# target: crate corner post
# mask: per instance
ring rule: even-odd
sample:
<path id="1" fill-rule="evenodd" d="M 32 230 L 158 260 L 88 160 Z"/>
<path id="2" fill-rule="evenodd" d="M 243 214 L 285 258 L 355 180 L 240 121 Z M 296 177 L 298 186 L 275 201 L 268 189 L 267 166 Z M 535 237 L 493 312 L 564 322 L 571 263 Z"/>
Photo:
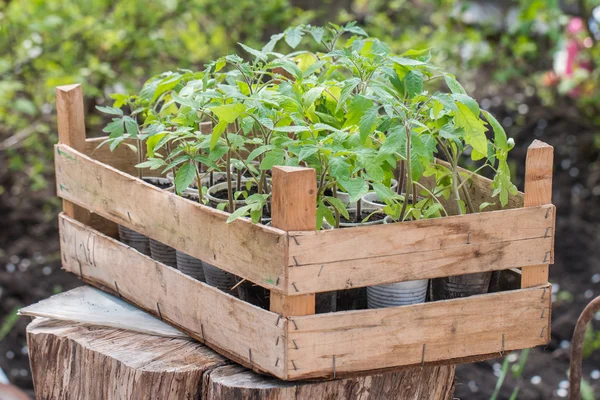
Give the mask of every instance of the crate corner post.
<path id="1" fill-rule="evenodd" d="M 552 180 L 554 151 L 553 147 L 539 140 L 534 140 L 527 151 L 525 175 L 524 206 L 527 207 L 538 206 L 551 204 L 552 190 Z M 549 264 L 536 265 L 523 267 L 522 269 L 521 288 L 527 288 L 547 284 L 549 276 Z M 548 260 L 552 259 L 553 248 L 549 253 Z M 553 240 L 554 234 L 549 235 L 549 240 Z M 554 219 L 554 214 L 550 216 Z"/>
<path id="2" fill-rule="evenodd" d="M 272 173 L 273 188 L 272 195 L 272 226 L 287 231 L 316 231 L 316 172 L 313 168 L 275 166 Z M 288 266 L 284 264 L 285 272 L 284 293 L 271 291 L 271 299 L 270 310 L 280 314 L 285 317 L 294 316 L 310 315 L 315 313 L 315 293 L 292 296 L 288 296 L 289 286 L 293 284 L 288 281 Z"/>
<path id="3" fill-rule="evenodd" d="M 58 143 L 66 145 L 82 153 L 85 149 L 86 141 L 85 118 L 82 87 L 79 83 L 70 85 L 60 86 L 56 87 L 56 101 L 58 132 Z M 63 200 L 63 212 L 68 216 L 84 223 L 89 223 L 91 216 L 89 211 L 67 200 Z M 57 187 L 61 184 L 57 176 Z M 59 187 L 56 192 L 60 193 Z"/>

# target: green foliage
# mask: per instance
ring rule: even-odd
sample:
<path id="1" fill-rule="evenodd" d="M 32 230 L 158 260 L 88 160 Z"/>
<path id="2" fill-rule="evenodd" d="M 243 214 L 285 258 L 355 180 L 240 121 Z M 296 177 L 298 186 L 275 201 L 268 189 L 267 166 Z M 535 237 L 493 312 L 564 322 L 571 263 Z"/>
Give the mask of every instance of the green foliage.
<path id="1" fill-rule="evenodd" d="M 392 53 L 389 45 L 370 37 L 353 22 L 342 26 L 331 24 L 327 27 L 301 25 L 286 29 L 284 33 L 272 36 L 270 42 L 260 50 L 244 45 L 239 46 L 251 56 L 249 62 L 236 55 L 227 55 L 207 64 L 203 71 L 165 72 L 148 80 L 137 95 L 116 95 L 113 107 L 104 106 L 97 109 L 114 118 L 105 128 L 112 149 L 122 143 L 147 152 L 139 159 L 149 158 L 139 167 L 160 168 L 174 173 L 176 192 L 181 193 L 213 171 L 227 171 L 228 210 L 233 214 L 230 220 L 250 214 L 255 222 L 268 207 L 269 189 L 267 183 L 272 167 L 279 165 L 313 167 L 318 175 L 318 226 L 325 220 L 338 227 L 341 216 L 347 217 L 351 208 L 356 207 L 356 222 L 361 222 L 361 198 L 373 189 L 384 205 L 382 212 L 397 220 L 428 218 L 474 211 L 466 191 L 459 190 L 471 178 L 458 176 L 458 163 L 465 153 L 494 171 L 494 194 L 504 206 L 508 201 L 508 195 L 516 193 L 506 159 L 510 146 L 502 127 L 490 114 L 486 115 L 494 133 L 494 139 L 487 139 L 488 123 L 482 119 L 480 108 L 453 76 L 444 73 L 431 62 L 430 52 L 410 50 L 401 54 Z M 241 173 L 246 173 L 258 193 L 248 196 L 248 190 L 241 190 Z M 443 76 L 452 93 L 440 93 L 431 82 Z M 434 155 L 439 151 L 451 163 L 449 168 L 434 163 Z M 434 186 L 425 187 L 418 181 L 424 175 L 436 177 Z M 339 191 L 347 195 L 349 206 L 328 193 Z M 454 206 L 448 211 L 442 204 L 440 197 L 448 198 L 450 192 Z M 211 133 L 203 133 L 199 126 L 208 123 L 213 127 Z M 282 48 L 283 41 L 292 51 L 274 52 L 274 48 Z M 245 198 L 245 205 L 236 210 L 236 199 Z M 400 185 L 392 186 L 394 176 L 400 176 Z"/>

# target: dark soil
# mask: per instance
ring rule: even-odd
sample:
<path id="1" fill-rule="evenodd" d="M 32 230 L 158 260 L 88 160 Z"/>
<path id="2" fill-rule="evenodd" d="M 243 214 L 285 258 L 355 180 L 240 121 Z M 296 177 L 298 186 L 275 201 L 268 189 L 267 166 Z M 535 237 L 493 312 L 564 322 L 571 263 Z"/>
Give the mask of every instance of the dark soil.
<path id="1" fill-rule="evenodd" d="M 386 215 L 383 213 L 373 213 L 373 210 L 361 210 L 361 217 L 359 221 L 356 221 L 356 212 L 349 212 L 350 220 L 346 219 L 344 216 L 340 215 L 340 223 L 354 223 L 363 221 L 365 218 L 369 217 L 367 222 L 380 221 L 384 219 Z"/>
<path id="2" fill-rule="evenodd" d="M 172 183 L 161 179 L 149 178 L 142 178 L 145 182 L 150 184 L 156 187 L 164 190 L 169 188 L 173 186 L 173 184 Z"/>
<path id="3" fill-rule="evenodd" d="M 555 263 L 550 270 L 555 300 L 552 312 L 552 342 L 547 346 L 530 351 L 522 379 L 518 380 L 509 374 L 497 399 L 508 399 L 516 386 L 520 386 L 519 399 L 564 399 L 564 383 L 567 379 L 569 360 L 569 343 L 577 317 L 592 298 L 600 294 L 600 167 L 599 152 L 594 143 L 598 129 L 585 124 L 585 117 L 562 112 L 573 108 L 565 107 L 548 110 L 533 99 L 524 97 L 522 104 L 528 103 L 528 112 L 523 114 L 498 108 L 492 110 L 518 144 L 511 154 L 519 188 L 523 190 L 523 171 L 527 146 L 537 137 L 555 146 L 555 164 L 553 200 L 557 207 L 557 223 L 555 247 Z M 31 192 L 25 174 L 2 167 L 0 171 L 0 219 L 2 223 L 0 231 L 0 320 L 4 322 L 15 309 L 80 285 L 77 278 L 60 270 L 59 244 L 56 217 L 60 204 L 55 198 L 53 178 L 49 178 L 47 189 Z M 12 382 L 25 389 L 33 390 L 28 365 L 25 331 L 29 319 L 20 317 L 12 327 L 4 324 L 8 333 L 0 341 L 0 366 Z M 458 366 L 455 398 L 466 399 L 488 399 L 494 389 L 502 359 Z M 600 350 L 584 360 L 584 377 L 593 387 L 596 393 L 600 395 L 600 380 L 597 376 L 600 365 Z M 508 92 L 494 95 L 506 99 L 516 99 L 519 92 Z M 0 152 L 0 165 L 6 166 L 4 156 Z M 483 100 L 488 94 L 480 93 L 475 96 Z M 600 321 L 595 320 L 594 329 L 600 329 Z"/>
<path id="4" fill-rule="evenodd" d="M 227 200 L 228 198 L 228 192 L 230 192 L 226 189 L 223 189 L 218 191 L 214 193 L 214 197 L 215 197 L 222 200 Z M 259 193 L 258 192 L 257 188 L 255 185 L 251 186 L 250 190 L 249 190 L 244 186 L 246 185 L 242 185 L 241 190 L 242 191 L 246 191 L 247 193 L 247 198 L 251 195 Z M 238 201 L 244 199 L 241 195 L 238 199 Z M 235 193 L 236 190 L 235 186 L 235 184 L 233 188 Z"/>

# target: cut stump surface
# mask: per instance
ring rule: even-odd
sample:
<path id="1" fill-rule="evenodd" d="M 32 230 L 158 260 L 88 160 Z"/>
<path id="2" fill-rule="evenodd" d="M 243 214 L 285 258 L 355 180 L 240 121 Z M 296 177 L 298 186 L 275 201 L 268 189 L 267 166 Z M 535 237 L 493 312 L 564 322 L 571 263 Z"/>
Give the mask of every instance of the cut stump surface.
<path id="1" fill-rule="evenodd" d="M 170 339 L 121 330 L 39 318 L 33 321 L 26 330 L 32 373 L 37 399 L 51 400 L 58 399 L 187 399 L 220 400 L 228 399 L 279 400 L 328 399 L 360 400 L 451 399 L 454 387 L 454 366 L 434 366 L 321 382 L 288 382 L 257 374 L 231 362 L 196 341 L 184 339 Z"/>

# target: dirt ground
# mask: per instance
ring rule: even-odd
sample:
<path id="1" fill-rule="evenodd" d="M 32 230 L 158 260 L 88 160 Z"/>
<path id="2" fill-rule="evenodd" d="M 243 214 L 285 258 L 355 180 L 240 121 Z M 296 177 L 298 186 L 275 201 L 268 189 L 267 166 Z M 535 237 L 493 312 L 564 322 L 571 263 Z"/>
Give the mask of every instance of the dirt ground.
<path id="1" fill-rule="evenodd" d="M 498 107 L 493 109 L 518 144 L 511 156 L 517 169 L 517 185 L 522 191 L 522 177 L 527 145 L 536 138 L 546 141 L 555 147 L 555 167 L 553 201 L 557 205 L 556 262 L 551 268 L 551 280 L 554 284 L 555 298 L 552 319 L 552 341 L 547 347 L 534 349 L 529 355 L 523 376 L 519 381 L 509 374 L 500 393 L 499 399 L 508 399 L 516 385 L 520 386 L 519 399 L 550 399 L 566 397 L 566 383 L 569 360 L 569 342 L 577 317 L 589 301 L 600 293 L 600 235 L 598 223 L 600 219 L 600 161 L 594 146 L 594 128 L 587 126 L 576 116 L 560 115 L 558 111 L 550 111 L 531 100 L 524 115 Z M 31 391 L 32 385 L 28 364 L 25 331 L 29 319 L 20 317 L 12 327 L 5 321 L 10 321 L 10 314 L 20 307 L 81 284 L 76 278 L 60 270 L 56 214 L 58 202 L 50 206 L 47 200 L 54 196 L 53 182 L 45 191 L 30 193 L 24 178 L 1 167 L 0 172 L 0 183 L 6 190 L 0 197 L 0 314 L 0 339 L 0 363 L 0 367 L 14 384 Z M 502 359 L 458 367 L 455 397 L 462 399 L 488 399 L 495 387 Z M 600 350 L 584 361 L 584 376 L 592 385 L 596 393 L 600 396 Z M 524 119 L 524 124 L 510 126 L 516 119 Z M 596 329 L 600 329 L 600 321 L 594 321 Z M 1 153 L 0 165 L 5 165 Z"/>

